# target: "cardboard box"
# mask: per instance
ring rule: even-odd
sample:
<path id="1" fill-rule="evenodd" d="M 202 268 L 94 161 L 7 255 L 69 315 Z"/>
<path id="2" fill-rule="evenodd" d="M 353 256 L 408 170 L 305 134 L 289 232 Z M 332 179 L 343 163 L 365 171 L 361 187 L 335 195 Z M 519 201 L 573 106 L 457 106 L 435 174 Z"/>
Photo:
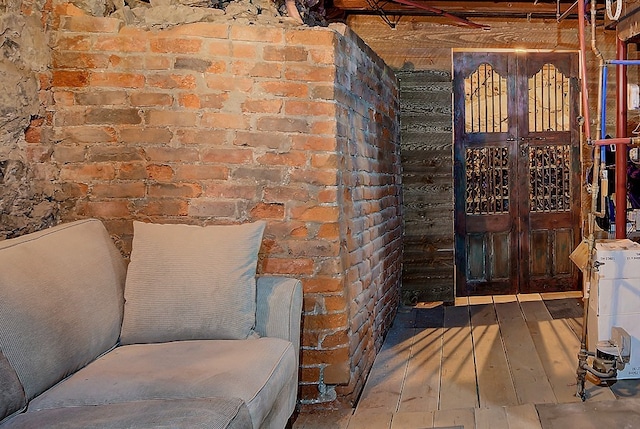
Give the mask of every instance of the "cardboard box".
<path id="1" fill-rule="evenodd" d="M 640 278 L 640 244 L 627 239 L 622 239 L 618 240 L 598 240 L 595 245 L 595 253 L 594 257 L 597 267 L 596 271 L 601 279 L 621 279 Z"/>

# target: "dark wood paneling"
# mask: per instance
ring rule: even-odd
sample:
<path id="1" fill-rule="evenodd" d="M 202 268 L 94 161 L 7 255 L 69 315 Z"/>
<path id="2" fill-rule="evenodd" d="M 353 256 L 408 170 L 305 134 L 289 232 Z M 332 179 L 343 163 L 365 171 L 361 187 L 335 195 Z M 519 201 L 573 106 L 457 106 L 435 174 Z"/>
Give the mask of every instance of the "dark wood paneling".
<path id="1" fill-rule="evenodd" d="M 418 301 L 454 301 L 453 214 L 453 181 L 451 81 L 451 73 L 441 70 L 428 71 L 399 71 L 401 110 L 401 150 L 403 170 L 404 225 L 403 298 L 407 304 Z"/>

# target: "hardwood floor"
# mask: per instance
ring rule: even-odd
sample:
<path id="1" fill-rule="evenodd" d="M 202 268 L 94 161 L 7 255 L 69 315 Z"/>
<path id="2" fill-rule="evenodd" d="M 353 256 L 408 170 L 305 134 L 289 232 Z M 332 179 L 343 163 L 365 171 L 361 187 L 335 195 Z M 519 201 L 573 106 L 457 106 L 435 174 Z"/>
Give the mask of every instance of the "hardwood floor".
<path id="1" fill-rule="evenodd" d="M 559 294 L 477 297 L 458 299 L 455 306 L 428 304 L 400 310 L 377 358 L 355 409 L 319 414 L 300 414 L 293 425 L 293 429 L 421 429 L 425 428 L 504 429 L 542 429 L 536 406 L 542 404 L 568 404 L 581 402 L 576 396 L 576 369 L 582 320 L 579 293 Z M 587 382 L 588 402 L 613 400 L 617 397 L 611 389 Z"/>

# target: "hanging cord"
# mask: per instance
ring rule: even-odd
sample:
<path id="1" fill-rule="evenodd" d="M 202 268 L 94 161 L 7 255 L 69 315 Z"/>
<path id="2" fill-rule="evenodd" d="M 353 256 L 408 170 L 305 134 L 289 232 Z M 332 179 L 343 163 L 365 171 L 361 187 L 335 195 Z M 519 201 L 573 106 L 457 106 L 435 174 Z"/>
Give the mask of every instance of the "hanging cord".
<path id="1" fill-rule="evenodd" d="M 612 12 L 612 0 L 606 0 L 606 9 L 608 18 L 613 21 L 617 21 L 620 17 L 622 10 L 622 0 L 617 0 L 616 3 L 616 10 L 614 15 Z"/>

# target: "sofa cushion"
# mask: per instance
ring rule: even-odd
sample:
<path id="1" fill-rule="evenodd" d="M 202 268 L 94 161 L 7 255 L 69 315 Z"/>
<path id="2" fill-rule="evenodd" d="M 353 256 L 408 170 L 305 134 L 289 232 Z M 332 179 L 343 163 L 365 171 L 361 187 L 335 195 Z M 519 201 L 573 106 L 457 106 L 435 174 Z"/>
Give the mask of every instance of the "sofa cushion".
<path id="1" fill-rule="evenodd" d="M 243 399 L 248 407 L 254 427 L 258 428 L 272 407 L 282 389 L 296 372 L 296 354 L 290 342 L 275 337 L 243 340 L 203 340 L 121 346 L 108 353 L 32 401 L 28 406 L 29 411 L 71 406 L 96 405 L 162 398 L 208 398 L 217 396 L 236 397 Z"/>
<path id="2" fill-rule="evenodd" d="M 2 429 L 31 429 L 36 428 L 59 429 L 112 429 L 133 428 L 142 429 L 146 428 L 197 429 L 249 429 L 253 427 L 245 402 L 238 398 L 208 398 L 202 399 L 152 400 L 95 406 L 69 407 L 24 413 L 10 420 Z"/>
<path id="3" fill-rule="evenodd" d="M 256 301 L 255 278 L 258 255 L 265 223 L 261 221 L 242 225 L 223 225 L 203 226 L 171 224 L 153 224 L 134 222 L 134 234 L 131 257 L 126 280 L 124 318 L 120 341 L 125 344 L 204 339 L 245 339 L 251 334 L 255 324 Z"/>
<path id="4" fill-rule="evenodd" d="M 19 378 L 28 400 L 32 398 L 113 347 L 117 342 L 122 318 L 125 271 L 124 261 L 101 222 L 89 219 L 66 224 L 17 238 L 0 242 L 0 348 Z"/>

